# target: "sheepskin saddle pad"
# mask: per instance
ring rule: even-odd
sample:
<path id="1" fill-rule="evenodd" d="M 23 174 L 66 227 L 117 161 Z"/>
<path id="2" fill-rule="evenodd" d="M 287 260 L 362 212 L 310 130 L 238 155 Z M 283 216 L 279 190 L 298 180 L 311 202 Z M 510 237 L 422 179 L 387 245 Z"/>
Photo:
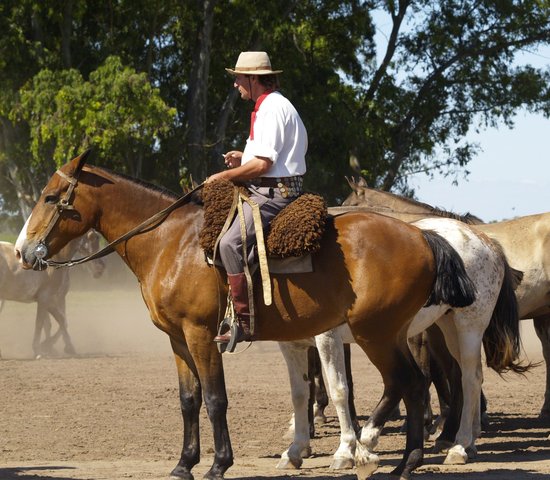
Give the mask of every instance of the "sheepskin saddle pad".
<path id="1" fill-rule="evenodd" d="M 305 193 L 282 210 L 272 221 L 265 238 L 266 251 L 270 261 L 276 259 L 283 259 L 283 263 L 289 265 L 292 257 L 301 257 L 319 251 L 328 213 L 326 203 L 320 195 Z M 205 184 L 202 193 L 202 197 L 204 205 L 204 224 L 199 236 L 200 245 L 208 257 L 213 257 L 215 243 L 225 223 L 233 202 L 234 188 L 240 188 L 242 193 L 247 194 L 245 187 L 237 187 L 231 182 L 224 180 L 217 180 Z"/>

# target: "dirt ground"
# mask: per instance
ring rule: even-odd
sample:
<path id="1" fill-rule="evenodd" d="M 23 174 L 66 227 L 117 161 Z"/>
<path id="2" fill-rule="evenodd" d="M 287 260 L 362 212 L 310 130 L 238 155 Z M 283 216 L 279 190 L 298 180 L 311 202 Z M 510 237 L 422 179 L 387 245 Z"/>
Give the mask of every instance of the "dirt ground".
<path id="1" fill-rule="evenodd" d="M 181 423 L 175 368 L 167 337 L 152 325 L 135 283 L 125 283 L 129 277 L 116 273 L 114 268 L 103 279 L 92 281 L 83 274 L 75 272 L 72 289 L 67 298 L 69 326 L 78 357 L 65 357 L 58 343 L 58 356 L 33 360 L 31 346 L 35 305 L 8 302 L 0 315 L 0 348 L 3 358 L 0 362 L 0 480 L 60 479 L 83 480 L 109 480 L 129 478 L 137 480 L 166 479 L 178 460 L 181 447 Z M 257 343 L 241 355 L 224 357 L 230 403 L 228 417 L 236 464 L 225 474 L 227 478 L 265 478 L 282 479 L 292 477 L 323 479 L 338 477 L 354 479 L 354 471 L 334 472 L 329 469 L 332 455 L 337 447 L 339 431 L 334 410 L 329 406 L 327 424 L 317 430 L 316 438 L 312 442 L 313 456 L 305 460 L 301 470 L 282 471 L 275 469 L 279 456 L 290 443 L 283 438 L 292 411 L 285 364 L 276 343 Z M 544 366 L 540 366 L 523 378 L 509 374 L 503 378 L 486 370 L 484 388 L 488 398 L 491 426 L 478 442 L 479 454 L 476 461 L 464 466 L 443 466 L 443 455 L 430 453 L 431 442 L 427 443 L 425 465 L 418 470 L 417 478 L 427 479 L 540 480 L 550 478 L 550 426 L 537 419 L 544 395 Z M 364 420 L 381 395 L 381 378 L 359 349 L 353 348 L 353 362 L 358 410 Z M 388 423 L 380 443 L 381 467 L 376 477 L 384 477 L 400 459 L 405 439 L 399 431 L 400 421 Z M 194 468 L 195 478 L 199 478 L 208 470 L 213 458 L 212 432 L 204 410 L 201 422 L 202 462 Z M 542 359 L 540 347 L 528 320 L 523 325 L 525 355 L 534 362 Z"/>

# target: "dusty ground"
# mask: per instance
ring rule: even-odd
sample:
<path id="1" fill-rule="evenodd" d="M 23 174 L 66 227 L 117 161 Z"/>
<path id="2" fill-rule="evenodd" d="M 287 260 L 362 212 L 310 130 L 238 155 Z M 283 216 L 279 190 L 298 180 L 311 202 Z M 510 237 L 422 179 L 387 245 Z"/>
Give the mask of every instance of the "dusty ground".
<path id="1" fill-rule="evenodd" d="M 181 427 L 175 370 L 167 338 L 151 324 L 135 284 L 121 288 L 123 276 L 111 274 L 100 281 L 101 290 L 89 291 L 90 281 L 75 274 L 73 289 L 67 298 L 70 329 L 79 356 L 75 358 L 59 357 L 33 360 L 30 346 L 34 319 L 34 305 L 8 303 L 0 315 L 0 348 L 3 358 L 0 362 L 0 480 L 61 479 L 84 480 L 108 480 L 128 478 L 139 480 L 165 479 L 178 460 L 181 447 Z M 285 478 L 297 476 L 320 479 L 338 477 L 354 479 L 353 471 L 341 473 L 331 471 L 328 467 L 338 443 L 338 428 L 334 411 L 329 407 L 329 422 L 319 430 L 313 444 L 314 457 L 305 460 L 301 471 L 280 471 L 275 468 L 278 457 L 287 447 L 288 441 L 283 439 L 291 412 L 288 381 L 282 356 L 274 343 L 257 344 L 241 355 L 225 357 L 225 364 L 230 405 L 228 415 L 236 463 L 227 473 L 227 478 Z M 538 367 L 524 378 L 509 375 L 503 378 L 486 371 L 484 388 L 488 397 L 492 426 L 479 441 L 479 456 L 476 462 L 460 467 L 442 466 L 443 456 L 427 453 L 424 467 L 418 470 L 418 479 L 540 480 L 550 478 L 550 426 L 537 420 L 544 390 L 544 367 Z M 358 349 L 354 349 L 353 362 L 359 411 L 365 416 L 373 407 L 382 392 L 378 374 Z M 404 436 L 399 433 L 400 422 L 390 422 L 379 447 L 382 463 L 380 472 L 387 472 L 396 464 L 404 447 Z M 202 429 L 202 461 L 193 471 L 199 479 L 208 469 L 213 457 L 211 428 L 203 412 Z M 541 360 L 540 349 L 529 322 L 524 322 L 525 352 L 531 360 Z"/>

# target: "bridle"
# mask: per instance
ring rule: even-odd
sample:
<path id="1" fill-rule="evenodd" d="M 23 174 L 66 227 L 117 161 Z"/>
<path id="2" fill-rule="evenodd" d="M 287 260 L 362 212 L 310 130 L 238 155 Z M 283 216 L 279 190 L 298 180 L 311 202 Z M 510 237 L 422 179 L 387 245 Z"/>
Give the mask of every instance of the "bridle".
<path id="1" fill-rule="evenodd" d="M 59 199 L 51 216 L 48 225 L 43 234 L 41 239 L 38 242 L 33 252 L 40 267 L 46 267 L 58 263 L 51 260 L 45 260 L 45 258 L 48 254 L 48 249 L 46 244 L 46 240 L 63 212 L 69 210 L 75 210 L 74 206 L 70 202 L 71 197 L 77 184 L 81 169 L 79 169 L 75 172 L 75 176 L 70 176 L 58 169 L 55 173 L 60 176 L 70 184 L 63 198 Z"/>
<path id="2" fill-rule="evenodd" d="M 70 200 L 78 181 L 82 168 L 77 168 L 72 177 L 58 169 L 55 173 L 68 182 L 69 186 L 65 195 L 55 205 L 55 209 L 41 238 L 38 242 L 34 250 L 34 254 L 40 270 L 42 270 L 49 266 L 56 268 L 65 267 L 70 267 L 103 257 L 113 252 L 115 246 L 125 241 L 148 228 L 155 228 L 174 210 L 186 202 L 191 195 L 203 187 L 204 183 L 200 184 L 168 206 L 107 245 L 99 251 L 82 258 L 66 261 L 57 261 L 44 259 L 48 254 L 48 250 L 46 240 L 49 235 L 64 211 L 75 210 L 75 206 L 71 204 Z"/>

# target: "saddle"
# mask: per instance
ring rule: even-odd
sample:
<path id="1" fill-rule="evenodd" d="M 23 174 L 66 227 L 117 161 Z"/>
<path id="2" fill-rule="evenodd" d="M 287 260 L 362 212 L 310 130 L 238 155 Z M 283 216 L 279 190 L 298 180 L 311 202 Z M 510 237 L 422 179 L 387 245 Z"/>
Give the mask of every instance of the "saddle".
<path id="1" fill-rule="evenodd" d="M 264 235 L 265 239 L 265 248 L 268 259 L 270 273 L 300 273 L 313 271 L 311 255 L 320 249 L 328 214 L 326 203 L 320 195 L 309 193 L 304 193 L 282 210 L 272 221 Z M 199 236 L 199 242 L 207 258 L 213 259 L 217 241 L 228 219 L 228 215 L 233 214 L 232 209 L 235 188 L 241 194 L 248 198 L 248 192 L 245 187 L 234 185 L 231 181 L 217 180 L 204 185 L 202 196 L 204 207 L 204 224 Z"/>

